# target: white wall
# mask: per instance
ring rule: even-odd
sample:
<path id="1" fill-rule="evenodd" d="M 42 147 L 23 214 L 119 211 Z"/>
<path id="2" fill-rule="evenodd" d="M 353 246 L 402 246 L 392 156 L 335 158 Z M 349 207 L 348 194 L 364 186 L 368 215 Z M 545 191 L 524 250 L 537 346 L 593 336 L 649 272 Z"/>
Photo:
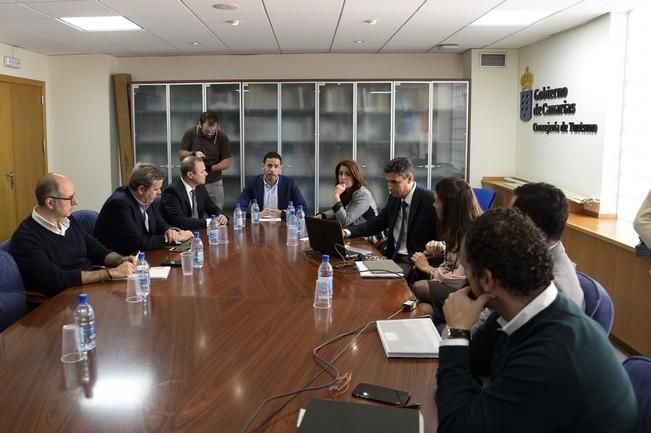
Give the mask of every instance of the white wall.
<path id="1" fill-rule="evenodd" d="M 43 81 L 47 81 L 48 77 L 48 56 L 36 53 L 19 48 L 0 43 L 0 57 L 7 55 L 19 58 L 21 62 L 21 69 L 8 68 L 0 63 L 0 74 L 36 80 Z"/>
<path id="2" fill-rule="evenodd" d="M 458 54 L 288 54 L 282 55 L 218 56 L 160 57 L 134 58 L 118 58 L 118 72 L 123 73 L 131 73 L 133 81 L 198 80 L 241 80 L 324 79 L 453 79 L 464 78 L 462 56 Z"/>
<path id="3" fill-rule="evenodd" d="M 471 50 L 465 54 L 466 69 L 470 69 L 471 88 L 470 95 L 471 106 L 470 121 L 470 183 L 474 186 L 481 186 L 481 178 L 488 176 L 512 176 L 515 172 L 516 124 L 518 109 L 518 50 Z M 480 66 L 480 53 L 506 53 L 506 66 L 502 68 Z"/>
<path id="4" fill-rule="evenodd" d="M 48 107 L 50 121 L 48 127 L 48 145 L 49 169 L 66 175 L 74 182 L 78 198 L 80 202 L 79 209 L 99 209 L 114 187 L 115 154 L 111 150 L 114 145 L 113 116 L 110 109 L 112 105 L 113 95 L 111 91 L 111 74 L 115 69 L 115 58 L 103 55 L 82 55 L 80 56 L 55 56 L 49 58 Z"/>
<path id="5" fill-rule="evenodd" d="M 620 106 L 622 86 L 615 83 L 622 83 L 625 25 L 622 15 L 605 16 L 590 23 L 554 36 L 520 50 L 519 75 L 523 74 L 527 65 L 534 76 L 534 90 L 548 85 L 552 88 L 567 87 L 569 91 L 567 98 L 547 100 L 538 103 L 559 104 L 565 101 L 576 104 L 576 115 L 534 116 L 529 122 L 517 121 L 516 175 L 535 180 L 549 182 L 573 192 L 602 199 L 601 213 L 614 213 L 612 191 L 604 193 L 603 183 L 616 185 L 616 178 L 610 179 L 618 164 Z M 597 123 L 599 129 L 596 134 L 552 134 L 537 133 L 532 130 L 533 123 L 545 124 L 549 122 Z"/>

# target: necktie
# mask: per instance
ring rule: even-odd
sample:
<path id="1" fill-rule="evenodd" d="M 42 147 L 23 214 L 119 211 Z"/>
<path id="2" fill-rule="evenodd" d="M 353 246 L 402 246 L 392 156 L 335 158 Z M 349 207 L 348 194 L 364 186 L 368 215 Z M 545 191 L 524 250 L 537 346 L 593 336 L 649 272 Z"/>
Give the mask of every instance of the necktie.
<path id="1" fill-rule="evenodd" d="M 191 207 L 192 205 L 192 218 L 197 218 L 199 217 L 198 212 L 196 196 L 195 191 L 194 189 L 190 191 L 190 192 L 192 200 Z"/>
<path id="2" fill-rule="evenodd" d="M 398 253 L 401 245 L 406 226 L 408 213 L 407 212 L 407 204 L 404 200 L 401 203 L 401 214 L 402 214 L 401 218 L 399 235 L 397 240 L 393 254 L 391 258 L 394 259 Z"/>
<path id="3" fill-rule="evenodd" d="M 144 221 L 145 227 L 147 231 L 148 233 L 149 231 L 149 223 L 148 219 L 147 208 L 145 208 L 143 212 L 144 217 Z"/>

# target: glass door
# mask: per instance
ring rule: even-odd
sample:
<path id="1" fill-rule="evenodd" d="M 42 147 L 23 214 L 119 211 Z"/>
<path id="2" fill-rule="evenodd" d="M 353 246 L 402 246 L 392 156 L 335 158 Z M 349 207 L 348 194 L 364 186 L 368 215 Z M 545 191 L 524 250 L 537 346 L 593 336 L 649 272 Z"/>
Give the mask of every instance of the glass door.
<path id="1" fill-rule="evenodd" d="M 426 187 L 428 183 L 429 148 L 429 83 L 417 83 L 395 83 L 394 134 L 394 157 L 406 157 L 411 160 L 416 172 L 416 181 L 422 186 Z"/>
<path id="2" fill-rule="evenodd" d="M 432 154 L 431 177 L 431 188 L 433 189 L 440 179 L 450 176 L 457 176 L 465 179 L 466 175 L 468 102 L 468 82 L 452 82 L 450 83 L 434 83 L 432 94 Z"/>
<path id="3" fill-rule="evenodd" d="M 315 94 L 315 83 L 281 83 L 281 140 L 280 147 L 283 160 L 283 174 L 293 177 L 305 199 L 310 213 L 314 210 L 315 202 L 315 121 L 316 117 Z"/>
<path id="4" fill-rule="evenodd" d="M 277 151 L 279 139 L 278 132 L 278 110 L 279 106 L 278 95 L 279 83 L 244 83 L 242 87 L 244 94 L 244 117 L 243 121 L 244 155 L 244 175 L 253 176 L 260 174 L 264 155 L 270 151 Z"/>
<path id="5" fill-rule="evenodd" d="M 333 206 L 332 194 L 336 180 L 334 172 L 338 161 L 353 159 L 353 144 L 354 140 L 353 127 L 353 101 L 354 87 L 353 83 L 319 83 L 319 136 L 318 193 L 318 211 L 325 211 Z"/>
<path id="6" fill-rule="evenodd" d="M 391 107 L 392 92 L 391 83 L 387 82 L 379 83 L 357 83 L 357 161 L 362 167 L 368 187 L 372 193 L 379 208 L 385 205 L 387 197 L 387 192 L 383 170 L 391 155 L 391 122 L 392 118 Z"/>
<path id="7" fill-rule="evenodd" d="M 178 155 L 182 138 L 186 131 L 198 123 L 201 114 L 203 110 L 203 93 L 202 84 L 170 84 L 170 140 L 171 144 L 169 165 L 171 166 L 171 175 L 170 182 L 174 179 L 180 177 L 180 161 Z"/>
<path id="8" fill-rule="evenodd" d="M 133 119 L 134 129 L 135 162 L 151 163 L 159 166 L 167 176 L 171 176 L 171 170 L 169 162 L 168 130 L 167 115 L 167 87 L 164 83 L 155 85 L 132 85 L 132 92 Z M 122 181 L 127 184 L 127 178 Z"/>
<path id="9" fill-rule="evenodd" d="M 216 112 L 220 122 L 219 127 L 228 138 L 230 143 L 233 159 L 230 167 L 222 172 L 224 187 L 224 205 L 225 211 L 232 211 L 234 204 L 237 200 L 242 189 L 241 174 L 240 111 L 240 83 L 211 83 L 206 85 L 206 104 L 207 110 Z"/>

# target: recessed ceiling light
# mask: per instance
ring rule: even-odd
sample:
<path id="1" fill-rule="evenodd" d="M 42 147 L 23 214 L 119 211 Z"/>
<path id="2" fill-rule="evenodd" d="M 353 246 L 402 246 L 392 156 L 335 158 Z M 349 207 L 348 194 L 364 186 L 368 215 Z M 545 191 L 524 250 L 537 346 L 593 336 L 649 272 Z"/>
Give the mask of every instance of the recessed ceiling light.
<path id="1" fill-rule="evenodd" d="M 436 44 L 436 48 L 445 50 L 448 49 L 455 49 L 459 48 L 459 44 L 453 43 L 442 43 L 437 45 Z"/>
<path id="2" fill-rule="evenodd" d="M 192 42 L 191 41 L 191 45 L 195 46 L 200 45 L 200 42 L 196 41 Z"/>
<path id="3" fill-rule="evenodd" d="M 354 43 L 359 44 L 363 44 L 366 42 L 363 40 L 355 40 Z"/>
<path id="4" fill-rule="evenodd" d="M 218 4 L 213 4 L 212 7 L 219 10 L 234 10 L 239 8 L 240 7 L 236 4 L 222 3 L 216 3 Z"/>
<path id="5" fill-rule="evenodd" d="M 101 16 L 97 17 L 62 17 L 57 20 L 78 29 L 91 32 L 94 31 L 121 31 L 140 30 L 141 27 L 121 16 Z"/>
<path id="6" fill-rule="evenodd" d="M 555 12 L 551 10 L 493 10 L 470 24 L 473 26 L 519 26 L 517 27 L 527 26 L 547 16 L 548 16 Z"/>
<path id="7" fill-rule="evenodd" d="M 238 26 L 240 23 L 240 21 L 238 20 L 228 20 L 225 22 L 233 26 Z"/>
<path id="8" fill-rule="evenodd" d="M 370 25 L 374 25 L 378 23 L 378 20 L 376 19 L 366 19 L 368 20 L 364 20 L 364 22 Z"/>

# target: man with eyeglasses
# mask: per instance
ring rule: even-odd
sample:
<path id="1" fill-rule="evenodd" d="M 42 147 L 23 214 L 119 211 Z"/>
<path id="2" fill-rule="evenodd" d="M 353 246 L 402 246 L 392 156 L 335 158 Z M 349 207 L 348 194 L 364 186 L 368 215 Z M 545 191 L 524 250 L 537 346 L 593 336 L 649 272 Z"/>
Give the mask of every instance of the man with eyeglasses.
<path id="1" fill-rule="evenodd" d="M 199 123 L 187 131 L 182 138 L 178 156 L 181 161 L 188 156 L 193 155 L 203 159 L 208 173 L 205 185 L 210 197 L 222 210 L 224 206 L 224 193 L 222 175 L 222 171 L 230 167 L 232 160 L 232 155 L 230 145 L 228 138 L 219 128 L 219 120 L 217 114 L 211 111 L 206 111 L 200 115 Z"/>
<path id="2" fill-rule="evenodd" d="M 18 265 L 25 285 L 28 290 L 34 290 L 48 296 L 53 296 L 68 287 L 104 281 L 124 277 L 133 273 L 136 259 L 132 256 L 126 257 L 110 250 L 103 245 L 71 214 L 74 207 L 78 204 L 73 183 L 66 177 L 59 174 L 51 173 L 39 178 L 34 192 L 38 203 L 31 215 L 23 221 L 13 235 L 11 240 L 10 251 Z"/>

